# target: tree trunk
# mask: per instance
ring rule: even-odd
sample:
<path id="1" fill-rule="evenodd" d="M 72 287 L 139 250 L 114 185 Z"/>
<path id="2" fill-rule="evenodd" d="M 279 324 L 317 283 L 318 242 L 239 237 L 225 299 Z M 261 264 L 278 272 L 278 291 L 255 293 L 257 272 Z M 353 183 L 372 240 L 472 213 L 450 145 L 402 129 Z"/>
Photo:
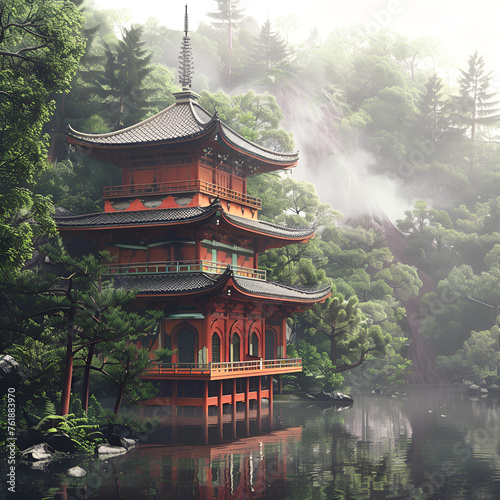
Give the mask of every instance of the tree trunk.
<path id="1" fill-rule="evenodd" d="M 60 412 L 61 416 L 67 415 L 69 411 L 71 391 L 73 364 L 73 348 L 74 326 L 74 322 L 76 311 L 76 306 L 72 305 L 69 311 L 67 327 L 66 353 L 65 364 L 65 369 L 62 384 L 62 390 Z"/>
<path id="2" fill-rule="evenodd" d="M 114 412 L 115 415 L 118 415 L 122 400 L 127 378 L 128 378 L 130 371 L 130 361 L 129 364 L 128 364 L 123 378 L 119 385 L 117 396 L 115 403 Z"/>
<path id="3" fill-rule="evenodd" d="M 336 365 L 338 355 L 337 354 L 337 338 L 336 336 L 333 332 L 330 336 L 330 357 L 332 361 L 333 364 Z"/>
<path id="4" fill-rule="evenodd" d="M 86 361 L 84 373 L 82 393 L 82 408 L 87 414 L 88 408 L 89 394 L 91 365 L 95 349 L 95 343 L 90 344 Z"/>
<path id="5" fill-rule="evenodd" d="M 119 411 L 123 397 L 123 394 L 125 386 L 125 382 L 126 378 L 120 383 L 118 390 L 117 397 L 115 403 L 114 410 L 114 414 L 117 415 Z"/>

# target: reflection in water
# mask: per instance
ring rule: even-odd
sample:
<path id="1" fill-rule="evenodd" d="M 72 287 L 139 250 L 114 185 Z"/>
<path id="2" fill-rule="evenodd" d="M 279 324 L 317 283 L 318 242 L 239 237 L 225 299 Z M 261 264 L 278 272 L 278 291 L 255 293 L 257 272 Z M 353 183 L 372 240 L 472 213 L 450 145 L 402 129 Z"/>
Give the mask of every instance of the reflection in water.
<path id="1" fill-rule="evenodd" d="M 80 465 L 88 471 L 87 477 L 69 481 L 61 475 L 46 476 L 34 486 L 33 476 L 23 472 L 24 487 L 43 489 L 46 498 L 69 499 L 73 498 L 122 499 L 188 499 L 337 499 L 500 499 L 500 406 L 498 398 L 470 398 L 460 390 L 448 388 L 433 390 L 413 390 L 406 396 L 356 395 L 354 406 L 344 409 L 321 404 L 293 403 L 275 403 L 272 431 L 269 412 L 259 424 L 242 416 L 236 423 L 221 423 L 226 441 L 235 430 L 236 440 L 218 443 L 219 426 L 208 426 L 208 445 L 182 444 L 160 444 L 172 436 L 171 429 L 165 428 L 153 435 L 145 436 L 140 445 L 126 455 L 105 461 L 88 460 Z M 178 422 L 177 437 L 192 442 L 201 442 L 207 432 L 202 428 L 186 428 L 184 418 Z M 37 498 L 32 493 L 25 498 Z M 52 486 L 53 495 L 47 490 Z"/>

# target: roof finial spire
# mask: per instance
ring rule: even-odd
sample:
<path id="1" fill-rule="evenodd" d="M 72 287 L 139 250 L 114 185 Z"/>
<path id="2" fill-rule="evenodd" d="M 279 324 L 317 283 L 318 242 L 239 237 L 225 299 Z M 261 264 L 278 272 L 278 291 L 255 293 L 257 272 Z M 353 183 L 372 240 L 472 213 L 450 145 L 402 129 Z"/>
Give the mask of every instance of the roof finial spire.
<path id="1" fill-rule="evenodd" d="M 184 28 L 184 36 L 181 45 L 181 52 L 179 58 L 179 66 L 178 70 L 179 74 L 179 83 L 181 84 L 183 92 L 189 90 L 191 86 L 191 78 L 194 71 L 192 50 L 188 33 L 188 22 L 187 3 L 185 7 Z"/>

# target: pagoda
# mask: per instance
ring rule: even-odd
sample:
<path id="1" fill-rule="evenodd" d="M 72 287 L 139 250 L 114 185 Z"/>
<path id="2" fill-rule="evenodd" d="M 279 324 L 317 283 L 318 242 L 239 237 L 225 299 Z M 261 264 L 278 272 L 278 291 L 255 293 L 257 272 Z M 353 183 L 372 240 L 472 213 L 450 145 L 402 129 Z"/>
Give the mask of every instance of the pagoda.
<path id="1" fill-rule="evenodd" d="M 273 378 L 302 370 L 300 359 L 288 359 L 286 352 L 286 318 L 328 298 L 331 288 L 312 291 L 301 290 L 266 280 L 266 271 L 258 269 L 258 254 L 265 250 L 308 241 L 314 234 L 313 230 L 284 227 L 257 219 L 262 201 L 247 194 L 247 179 L 255 174 L 296 167 L 299 154 L 271 151 L 245 139 L 198 104 L 198 95 L 190 90 L 192 66 L 186 14 L 185 31 L 181 54 L 180 82 L 183 90 L 175 94 L 175 103 L 154 116 L 127 128 L 104 134 L 86 134 L 68 128 L 68 142 L 78 150 L 94 158 L 115 164 L 121 168 L 121 185 L 104 187 L 105 212 L 55 218 L 62 237 L 108 251 L 114 259 L 107 272 L 115 287 L 139 290 L 133 305 L 139 309 L 154 309 L 163 311 L 163 321 L 154 336 L 141 338 L 140 344 L 153 352 L 151 365 L 142 377 L 157 382 L 158 396 L 143 404 L 171 406 L 179 416 L 187 408 L 203 414 L 222 412 L 225 405 L 231 405 L 233 416 L 237 406 L 260 410 L 262 399 L 268 399 L 272 409 Z M 168 363 L 154 361 L 154 350 L 168 348 L 173 352 Z"/>

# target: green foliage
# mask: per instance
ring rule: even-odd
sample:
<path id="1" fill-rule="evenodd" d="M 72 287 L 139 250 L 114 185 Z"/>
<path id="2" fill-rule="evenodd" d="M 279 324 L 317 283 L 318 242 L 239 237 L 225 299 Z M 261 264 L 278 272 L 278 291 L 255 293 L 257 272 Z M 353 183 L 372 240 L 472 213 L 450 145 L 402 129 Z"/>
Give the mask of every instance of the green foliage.
<path id="1" fill-rule="evenodd" d="M 299 339 L 298 349 L 293 345 L 287 345 L 287 353 L 288 357 L 302 359 L 303 372 L 299 375 L 286 377 L 287 383 L 298 383 L 301 390 L 318 392 L 321 390 L 328 392 L 342 390 L 344 377 L 342 375 L 333 371 L 334 367 L 332 361 L 326 352 L 319 353 L 316 346 Z"/>
<path id="2" fill-rule="evenodd" d="M 451 356 L 440 356 L 438 360 L 438 366 L 453 380 L 459 382 L 466 380 L 472 380 L 479 382 L 489 376 L 498 381 L 498 367 L 500 363 L 500 355 L 499 344 L 500 328 L 494 325 L 490 330 L 478 331 L 472 331 L 470 337 L 463 344 L 462 348 L 458 350 Z"/>
<path id="3" fill-rule="evenodd" d="M 247 139 L 260 144 L 266 147 L 273 146 L 279 151 L 289 152 L 293 150 L 294 146 L 292 135 L 288 132 L 278 127 L 284 116 L 275 97 L 267 93 L 259 94 L 252 90 L 245 93 L 231 97 L 220 91 L 214 94 L 202 90 L 199 104 L 211 113 L 217 112 L 221 120 Z"/>
<path id="4" fill-rule="evenodd" d="M 54 225 L 50 219 L 51 205 L 49 198 L 32 194 L 29 189 L 36 173 L 46 169 L 48 139 L 43 130 L 54 111 L 53 95 L 68 90 L 85 45 L 80 33 L 84 20 L 72 3 L 59 0 L 31 0 L 27 2 L 16 0 L 6 0 L 0 8 L 0 142 L 2 146 L 0 153 L 0 263 L 18 268 L 31 255 L 34 238 L 41 234 L 54 233 Z"/>
<path id="5" fill-rule="evenodd" d="M 78 417 L 74 414 L 68 414 L 63 417 L 59 415 L 48 415 L 41 420 L 34 429 L 41 431 L 46 434 L 63 433 L 69 436 L 74 445 L 80 450 L 90 452 L 94 451 L 96 446 L 102 442 L 102 433 L 98 431 L 100 425 L 94 424 L 89 424 L 87 417 Z"/>

